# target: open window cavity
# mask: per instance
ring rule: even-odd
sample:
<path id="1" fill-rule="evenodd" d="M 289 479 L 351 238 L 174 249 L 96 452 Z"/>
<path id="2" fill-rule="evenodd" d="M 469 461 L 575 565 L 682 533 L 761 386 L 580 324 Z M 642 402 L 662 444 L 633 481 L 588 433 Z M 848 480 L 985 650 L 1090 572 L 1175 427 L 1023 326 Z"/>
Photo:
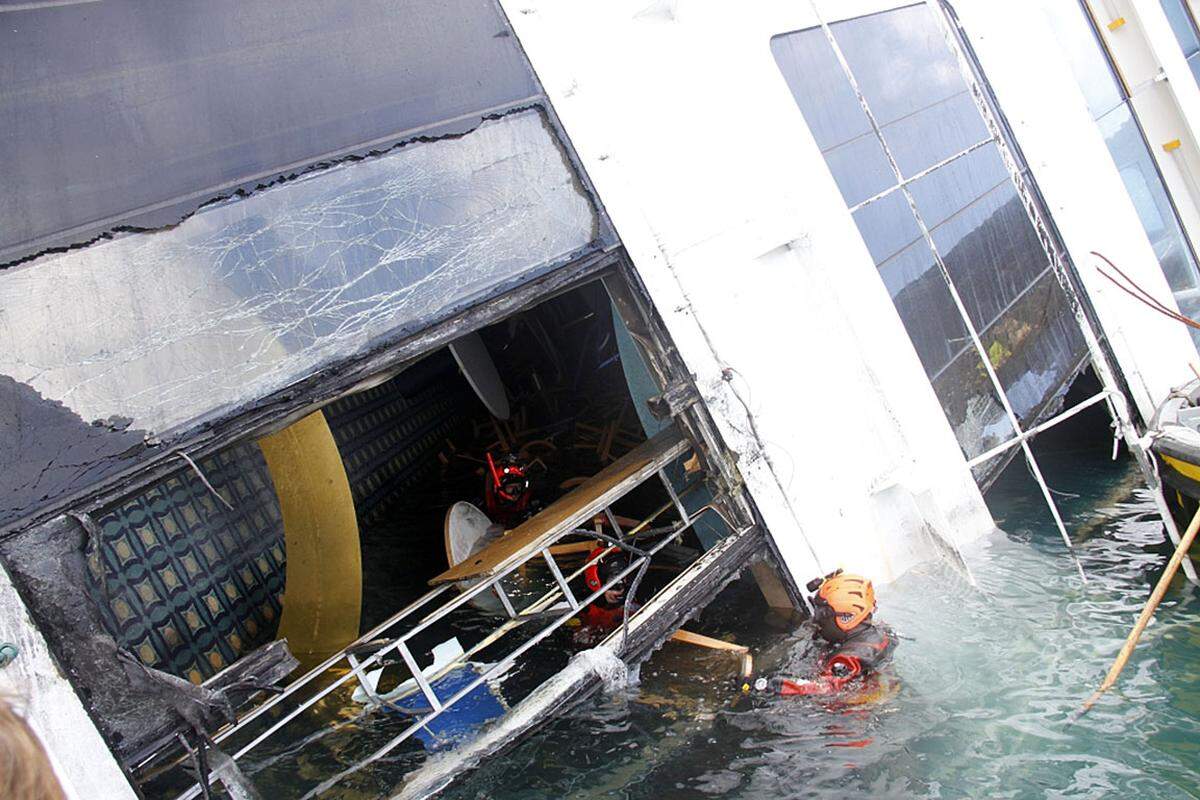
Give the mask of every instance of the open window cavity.
<path id="1" fill-rule="evenodd" d="M 93 711 L 130 775 L 149 797 L 196 797 L 235 767 L 262 792 L 325 790 L 386 756 L 393 775 L 397 758 L 413 768 L 500 718 L 568 664 L 573 654 L 607 640 L 621 653 L 648 608 L 701 578 L 724 552 L 754 529 L 750 513 L 685 373 L 678 368 L 640 294 L 621 269 L 610 269 L 549 293 L 481 326 L 460 331 L 447 344 L 386 366 L 333 399 L 275 420 L 201 458 L 181 459 L 176 471 L 98 507 L 55 520 L 45 538 L 83 540 L 76 620 L 52 627 L 65 637 L 94 623 L 111 638 L 122 667 L 116 674 L 79 674 Z M 139 691 L 167 709 L 153 714 L 115 706 Z M 28 579 L 37 570 L 10 551 L 5 554 Z"/>

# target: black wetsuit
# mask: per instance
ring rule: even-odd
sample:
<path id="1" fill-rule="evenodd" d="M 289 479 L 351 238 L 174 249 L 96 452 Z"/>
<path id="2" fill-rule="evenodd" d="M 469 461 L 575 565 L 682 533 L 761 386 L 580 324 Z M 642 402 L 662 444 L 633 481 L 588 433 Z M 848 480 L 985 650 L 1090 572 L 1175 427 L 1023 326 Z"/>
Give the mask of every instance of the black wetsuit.
<path id="1" fill-rule="evenodd" d="M 878 669 L 890 656 L 895 647 L 896 638 L 894 634 L 887 626 L 880 624 L 866 624 L 853 631 L 846 641 L 833 645 L 831 650 L 824 659 L 822 674 L 846 681 Z"/>
<path id="2" fill-rule="evenodd" d="M 850 681 L 867 675 L 881 667 L 888 659 L 895 647 L 896 637 L 889 627 L 882 624 L 864 624 L 852 632 L 844 642 L 830 644 L 828 650 L 822 657 L 820 674 L 815 680 L 799 682 L 787 680 L 781 682 L 778 690 L 781 695 L 796 695 L 829 694 L 840 690 Z"/>

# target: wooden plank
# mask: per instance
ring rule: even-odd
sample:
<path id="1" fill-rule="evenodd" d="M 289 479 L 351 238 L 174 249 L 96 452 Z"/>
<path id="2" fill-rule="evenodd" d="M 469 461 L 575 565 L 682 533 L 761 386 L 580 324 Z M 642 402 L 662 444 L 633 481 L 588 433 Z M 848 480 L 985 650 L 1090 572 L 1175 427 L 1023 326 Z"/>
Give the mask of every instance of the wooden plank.
<path id="1" fill-rule="evenodd" d="M 553 556 L 587 553 L 600 546 L 602 542 L 594 540 L 585 541 L 553 546 L 548 549 Z"/>
<path id="2" fill-rule="evenodd" d="M 678 629 L 671 637 L 675 641 L 711 649 L 722 650 L 743 654 L 750 650 L 747 646 L 735 644 L 682 629 Z"/>
<path id="3" fill-rule="evenodd" d="M 753 675 L 753 658 L 748 647 L 731 643 L 685 630 L 679 629 L 672 634 L 671 639 L 678 642 L 685 643 L 710 649 L 725 651 L 740 656 L 740 676 L 747 679 Z"/>
<path id="4" fill-rule="evenodd" d="M 577 488 L 481 551 L 429 581 L 433 585 L 491 576 L 520 559 L 528 558 L 554 539 L 590 521 L 591 517 L 686 451 L 690 445 L 673 425 L 609 465 Z"/>

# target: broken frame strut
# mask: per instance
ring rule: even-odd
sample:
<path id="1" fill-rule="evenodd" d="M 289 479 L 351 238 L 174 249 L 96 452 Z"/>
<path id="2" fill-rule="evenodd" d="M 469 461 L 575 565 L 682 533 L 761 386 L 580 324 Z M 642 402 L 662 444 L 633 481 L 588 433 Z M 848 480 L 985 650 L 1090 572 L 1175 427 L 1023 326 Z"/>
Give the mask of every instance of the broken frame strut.
<path id="1" fill-rule="evenodd" d="M 429 581 L 436 587 L 335 654 L 212 738 L 217 744 L 245 730 L 252 723 L 344 662 L 347 671 L 300 703 L 231 755 L 237 761 L 314 705 L 355 678 L 372 702 L 392 708 L 365 677 L 367 668 L 383 665 L 382 660 L 388 653 L 398 652 L 429 706 L 424 711 L 402 710 L 416 719 L 405 730 L 354 767 L 321 785 L 326 789 L 345 775 L 381 758 L 487 681 L 498 679 L 524 654 L 613 586 L 648 566 L 651 559 L 685 532 L 708 510 L 725 517 L 711 502 L 689 515 L 679 497 L 700 484 L 696 482 L 677 493 L 663 470 L 692 447 L 673 425 L 622 457 L 588 481 L 488 547 Z M 481 593 L 491 590 L 500 597 L 508 618 L 489 635 L 429 676 L 419 668 L 408 644 L 417 635 Z M 657 474 L 671 498 L 634 527 L 614 538 L 578 528 L 599 513 L 611 516 L 610 504 Z M 431 684 L 522 624 L 545 620 L 543 628 L 449 697 L 439 697 Z M 503 579 L 538 558 L 544 559 L 554 580 L 553 588 L 518 612 L 500 583 Z M 565 576 L 549 547 L 576 531 L 610 542 L 610 546 Z M 568 583 L 617 548 L 633 556 L 626 567 L 584 598 L 577 598 Z M 479 582 L 432 610 L 398 636 L 378 639 L 445 595 L 456 582 L 475 579 Z M 652 522 L 673 507 L 681 518 L 666 528 L 664 537 L 651 545 L 634 546 L 633 537 L 664 532 L 663 528 L 648 530 Z M 191 800 L 203 792 L 198 782 L 178 796 L 178 800 Z M 360 660 L 357 653 L 378 644 L 374 653 Z"/>

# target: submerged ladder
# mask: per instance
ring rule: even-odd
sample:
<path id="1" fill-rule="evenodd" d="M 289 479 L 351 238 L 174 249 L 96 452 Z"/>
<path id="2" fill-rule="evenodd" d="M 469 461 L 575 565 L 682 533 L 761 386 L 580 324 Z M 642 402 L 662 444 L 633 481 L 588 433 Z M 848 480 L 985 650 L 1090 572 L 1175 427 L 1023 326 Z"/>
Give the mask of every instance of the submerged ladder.
<path id="1" fill-rule="evenodd" d="M 520 657 L 553 633 L 577 613 L 630 575 L 644 573 L 654 556 L 679 538 L 709 510 L 724 518 L 724 514 L 711 502 L 690 515 L 680 498 L 701 482 L 695 482 L 678 492 L 663 470 L 691 449 L 691 444 L 673 425 L 626 454 L 568 494 L 488 546 L 429 581 L 434 588 L 314 668 L 213 737 L 216 745 L 246 730 L 262 717 L 307 689 L 314 691 L 231 755 L 237 762 L 317 703 L 354 680 L 374 703 L 415 717 L 403 731 L 358 764 L 321 785 L 316 791 L 323 791 L 353 771 L 382 758 L 484 684 L 502 677 Z M 428 676 L 418 665 L 409 644 L 413 638 L 481 594 L 492 590 L 498 596 L 507 616 L 484 638 Z M 466 665 L 474 655 L 493 645 L 513 629 L 540 621 L 543 627 L 449 696 L 440 696 L 432 685 L 451 670 Z M 367 669 L 385 667 L 384 656 L 398 653 L 428 705 L 424 710 L 401 709 L 380 696 L 366 674 Z M 656 475 L 671 498 L 629 530 L 622 530 L 609 505 Z M 518 610 L 501 581 L 537 559 L 546 562 L 554 585 L 537 599 Z M 550 549 L 556 542 L 577 532 L 607 542 L 610 546 L 565 576 Z M 628 565 L 590 594 L 577 598 L 569 583 L 614 550 L 623 550 L 632 556 Z M 614 531 L 614 536 L 579 527 L 603 513 Z M 678 519 L 660 528 L 651 528 L 653 521 L 674 508 Z M 191 800 L 203 792 L 199 781 L 178 796 L 178 800 Z M 322 677 L 341 667 L 345 673 L 317 689 Z M 468 580 L 477 582 L 454 597 L 450 589 Z M 641 543 L 659 536 L 651 545 Z"/>

